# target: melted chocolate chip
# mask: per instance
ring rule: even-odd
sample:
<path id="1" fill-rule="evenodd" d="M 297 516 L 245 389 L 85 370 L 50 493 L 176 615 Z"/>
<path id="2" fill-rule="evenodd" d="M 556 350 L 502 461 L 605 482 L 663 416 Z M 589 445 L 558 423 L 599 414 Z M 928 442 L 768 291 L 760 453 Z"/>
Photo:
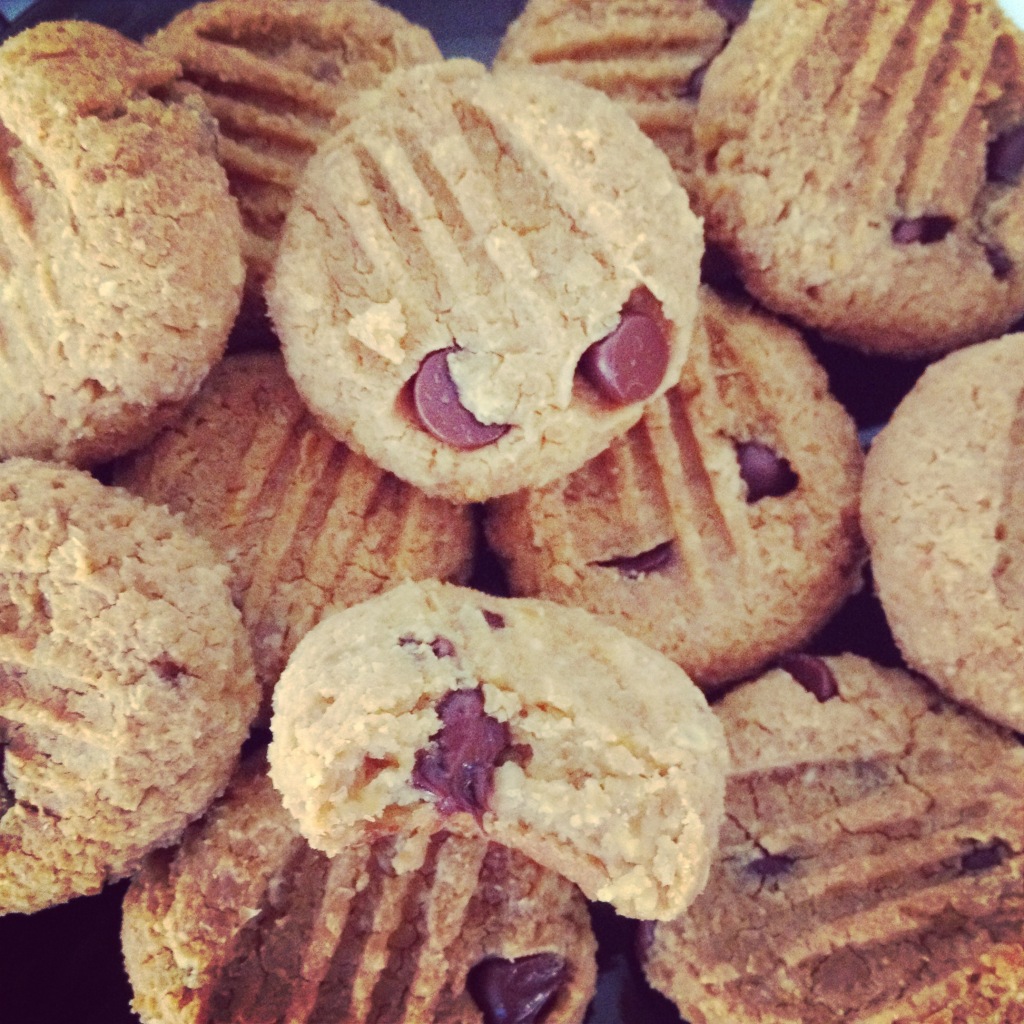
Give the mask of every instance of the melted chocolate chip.
<path id="1" fill-rule="evenodd" d="M 497 958 L 488 958 L 475 965 L 467 975 L 466 988 L 483 1015 L 485 1024 L 539 1024 L 546 1019 L 559 993 L 570 977 L 566 959 L 554 953 L 539 953 L 512 960 Z"/>
<path id="2" fill-rule="evenodd" d="M 628 579 L 636 579 L 651 572 L 655 572 L 666 567 L 674 561 L 675 551 L 674 544 L 671 540 L 662 543 L 648 550 L 633 556 L 625 556 L 597 562 L 598 566 L 618 569 L 621 575 Z"/>
<path id="3" fill-rule="evenodd" d="M 617 327 L 605 337 L 592 345 L 584 352 L 579 365 L 580 372 L 606 399 L 618 405 L 624 405 L 650 398 L 662 383 L 668 364 L 670 352 L 669 345 L 661 326 L 655 318 L 646 313 L 626 307 Z"/>
<path id="4" fill-rule="evenodd" d="M 748 441 L 735 444 L 740 475 L 747 486 L 747 503 L 753 503 L 765 497 L 781 497 L 790 492 L 797 486 L 798 478 L 787 460 L 779 455 L 770 447 L 758 441 Z"/>
<path id="5" fill-rule="evenodd" d="M 753 0 L 709 0 L 709 5 L 731 26 L 735 26 L 745 21 L 753 4 Z"/>
<path id="6" fill-rule="evenodd" d="M 779 659 L 778 666 L 788 673 L 806 690 L 816 697 L 822 703 L 838 695 L 839 691 L 837 680 L 827 664 L 820 658 L 805 653 L 794 653 L 786 655 Z"/>
<path id="7" fill-rule="evenodd" d="M 1002 840 L 998 839 L 984 846 L 979 846 L 962 856 L 960 860 L 960 868 L 962 872 L 970 873 L 988 870 L 1001 864 L 1013 853 L 1010 846 Z"/>
<path id="8" fill-rule="evenodd" d="M 482 609 L 482 614 L 486 622 L 490 628 L 496 630 L 505 628 L 506 623 L 504 617 L 498 613 L 486 609 Z"/>
<path id="9" fill-rule="evenodd" d="M 917 218 L 907 219 L 901 219 L 895 222 L 892 229 L 892 239 L 897 244 L 903 245 L 915 243 L 930 244 L 941 241 L 953 227 L 955 222 L 952 218 L 940 215 L 925 215 Z"/>
<path id="10" fill-rule="evenodd" d="M 451 348 L 432 352 L 423 360 L 412 382 L 413 405 L 420 423 L 432 436 L 452 447 L 462 450 L 472 450 L 494 443 L 510 429 L 506 424 L 483 424 L 461 403 L 457 387 L 448 367 L 448 355 L 458 349 Z"/>
<path id="11" fill-rule="evenodd" d="M 1009 184 L 1015 184 L 1019 181 L 1024 170 L 1024 123 L 1007 130 L 994 138 L 989 144 L 987 152 L 987 176 L 990 181 Z"/>
<path id="12" fill-rule="evenodd" d="M 796 861 L 796 858 L 781 854 L 766 854 L 746 864 L 748 870 L 764 881 L 774 880 L 789 873 Z"/>
<path id="13" fill-rule="evenodd" d="M 430 745 L 416 753 L 412 779 L 413 786 L 435 794 L 439 798 L 437 806 L 442 815 L 461 811 L 472 813 L 479 820 L 488 806 L 493 789 L 495 768 L 515 753 L 520 745 L 512 745 L 509 726 L 484 712 L 484 698 L 480 688 L 454 690 L 445 695 L 435 708 L 442 723 L 441 729 L 430 737 Z"/>

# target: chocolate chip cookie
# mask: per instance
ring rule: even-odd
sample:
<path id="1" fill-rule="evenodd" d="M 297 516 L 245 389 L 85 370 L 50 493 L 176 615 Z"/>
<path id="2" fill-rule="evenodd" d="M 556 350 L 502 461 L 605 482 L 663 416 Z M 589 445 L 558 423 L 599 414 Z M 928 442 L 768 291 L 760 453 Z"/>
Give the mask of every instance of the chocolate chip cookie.
<path id="1" fill-rule="evenodd" d="M 455 501 L 475 501 L 547 481 L 574 470 L 640 419 L 644 406 L 676 380 L 690 344 L 703 243 L 699 224 L 666 159 L 622 109 L 598 91 L 533 71 L 490 73 L 473 61 L 455 60 L 394 72 L 379 89 L 363 92 L 339 113 L 340 126 L 310 162 L 288 219 L 267 296 L 289 369 L 304 399 L 332 432 L 385 468 L 430 493 Z"/>
<path id="2" fill-rule="evenodd" d="M 301 640 L 275 691 L 270 775 L 310 844 L 334 856 L 367 837 L 395 833 L 421 842 L 441 829 L 503 843 L 578 884 L 588 897 L 609 902 L 625 915 L 664 918 L 680 913 L 704 884 L 719 822 L 726 757 L 720 727 L 700 692 L 672 661 L 584 612 L 541 601 L 496 598 L 465 588 L 433 582 L 409 583 L 323 620 Z"/>

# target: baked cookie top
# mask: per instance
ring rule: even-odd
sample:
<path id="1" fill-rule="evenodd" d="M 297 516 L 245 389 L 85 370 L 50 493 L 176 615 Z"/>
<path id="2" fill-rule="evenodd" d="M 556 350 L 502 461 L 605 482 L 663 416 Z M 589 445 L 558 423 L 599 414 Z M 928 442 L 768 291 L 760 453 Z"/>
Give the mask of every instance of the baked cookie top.
<path id="1" fill-rule="evenodd" d="M 476 531 L 471 508 L 428 497 L 333 439 L 308 412 L 287 374 L 280 352 L 256 352 L 229 356 L 214 368 L 180 422 L 114 468 L 113 481 L 146 499 L 181 513 L 187 526 L 209 541 L 232 570 L 232 589 L 251 637 L 258 678 L 264 691 L 264 716 L 269 717 L 272 688 L 298 640 L 327 611 L 359 602 L 406 578 L 436 578 L 465 583 L 471 572 Z"/>
<path id="2" fill-rule="evenodd" d="M 361 836 L 395 832 L 421 838 L 442 829 L 486 837 L 515 849 L 577 883 L 588 897 L 609 902 L 627 916 L 670 917 L 682 910 L 704 884 L 719 822 L 725 762 L 720 726 L 696 686 L 667 658 L 580 610 L 540 601 L 496 598 L 450 584 L 411 582 L 325 619 L 301 641 L 277 685 L 270 752 L 271 776 L 309 843 L 332 854 L 348 848 Z"/>
<path id="3" fill-rule="evenodd" d="M 0 912 L 30 911 L 99 890 L 105 882 L 129 874 L 148 849 L 173 842 L 188 822 L 202 813 L 227 783 L 258 703 L 247 636 L 228 590 L 227 571 L 207 544 L 192 536 L 176 517 L 117 488 L 107 488 L 82 471 L 15 457 L 0 465 L 0 749 L 5 797 L 0 806 Z"/>
<path id="4" fill-rule="evenodd" d="M 877 592 L 896 641 L 908 663 L 931 678 L 950 695 L 1013 729 L 1024 731 L 1024 452 L 1024 334 L 1013 334 L 951 354 L 927 368 L 873 443 L 866 463 L 861 510 L 863 528 L 869 544 Z"/>
<path id="5" fill-rule="evenodd" d="M 954 1024 L 1003 1024 L 1024 1019 L 1024 814 L 1024 747 L 1013 734 L 943 698 L 930 685 L 898 669 L 885 669 L 852 654 L 823 660 L 805 656 L 731 692 L 716 706 L 732 755 L 721 844 L 708 886 L 683 917 L 655 926 L 643 959 L 649 980 L 675 1002 L 684 1018 L 704 1024 Z"/>
<path id="6" fill-rule="evenodd" d="M 182 10 L 168 25 L 144 41 L 147 48 L 181 62 L 184 80 L 197 87 L 219 127 L 218 153 L 242 215 L 249 291 L 259 292 L 272 266 L 281 228 L 304 165 L 326 134 L 338 103 L 359 90 L 375 86 L 391 70 L 442 58 L 439 49 L 428 31 L 374 0 L 211 0 Z"/>
<path id="7" fill-rule="evenodd" d="M 767 305 L 864 351 L 900 356 L 929 356 L 1003 333 L 1024 311 L 1024 36 L 995 2 L 844 0 L 758 0 L 704 79 L 695 128 L 701 172 L 692 179 L 695 207 L 705 216 L 708 238 L 729 251 L 747 288 Z"/>
<path id="8" fill-rule="evenodd" d="M 723 298 L 704 287 L 690 354 L 679 382 L 649 406 L 639 424 L 580 470 L 543 488 L 519 492 L 487 504 L 486 536 L 505 566 L 512 592 L 584 607 L 672 657 L 706 692 L 760 669 L 777 656 L 806 642 L 860 583 L 865 550 L 858 523 L 862 457 L 853 420 L 829 392 L 827 377 L 795 330 L 743 301 Z"/>
<path id="9" fill-rule="evenodd" d="M 287 1020 L 296 1024 L 326 1020 L 342 1024 L 420 1024 L 425 1021 L 470 1024 L 529 1019 L 580 1022 L 595 990 L 595 943 L 584 898 L 575 886 L 517 853 L 481 839 L 438 833 L 411 865 L 394 837 L 344 850 L 332 859 L 305 844 L 258 761 L 246 764 L 225 795 L 202 821 L 190 827 L 176 852 L 158 851 L 148 857 L 124 897 L 122 943 L 136 1011 L 150 1024 L 183 1024 L 187 1021 Z"/>
<path id="10" fill-rule="evenodd" d="M 180 68 L 174 61 L 148 52 L 111 30 L 85 22 L 55 22 L 28 29 L 0 46 L 0 369 L 6 394 L 0 408 L 0 456 L 25 455 L 90 465 L 132 449 L 174 418 L 222 353 L 239 305 L 243 275 L 239 215 L 216 157 L 214 124 L 199 101 L 171 99 Z"/>
<path id="11" fill-rule="evenodd" d="M 267 295 L 289 370 L 307 403 L 334 433 L 395 474 L 450 501 L 478 500 L 555 478 L 576 468 L 636 422 L 647 402 L 676 380 L 690 342 L 703 243 L 700 227 L 665 158 L 619 106 L 597 91 L 533 71 L 490 72 L 472 61 L 456 60 L 395 72 L 380 89 L 362 93 L 339 112 L 339 128 L 310 161 L 288 220 Z"/>

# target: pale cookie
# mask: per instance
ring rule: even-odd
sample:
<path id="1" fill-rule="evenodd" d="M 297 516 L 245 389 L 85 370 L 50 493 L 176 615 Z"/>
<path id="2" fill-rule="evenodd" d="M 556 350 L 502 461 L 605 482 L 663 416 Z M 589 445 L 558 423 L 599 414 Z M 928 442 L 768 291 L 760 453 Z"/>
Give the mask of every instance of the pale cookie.
<path id="1" fill-rule="evenodd" d="M 638 420 L 646 403 L 676 380 L 691 339 L 702 245 L 701 229 L 666 159 L 619 106 L 599 92 L 541 73 L 520 70 L 491 74 L 473 61 L 457 60 L 395 72 L 379 90 L 363 93 L 339 115 L 342 125 L 311 160 L 288 220 L 267 297 L 291 373 L 306 401 L 332 432 L 396 475 L 449 500 L 474 501 L 549 481 L 578 467 Z"/>
<path id="2" fill-rule="evenodd" d="M 1013 334 L 954 353 L 929 367 L 898 407 L 873 444 L 867 460 L 862 501 L 862 525 L 870 547 L 875 586 L 894 638 L 909 665 L 924 673 L 951 696 L 1010 728 L 1024 732 L 1024 334 Z"/>
<path id="3" fill-rule="evenodd" d="M 174 842 L 189 821 L 201 814 L 227 783 L 259 702 L 247 637 L 228 590 L 227 573 L 207 544 L 192 536 L 177 518 L 117 488 L 107 488 L 80 470 L 14 458 L 0 466 L 0 742 L 5 798 L 0 798 L 0 912 L 31 911 L 99 890 L 106 881 L 128 875 L 150 848 Z"/>
<path id="4" fill-rule="evenodd" d="M 475 532 L 471 508 L 428 497 L 335 441 L 309 414 L 285 371 L 281 354 L 268 352 L 229 356 L 213 371 L 179 425 L 162 433 L 150 446 L 116 466 L 112 479 L 140 496 L 181 513 L 190 529 L 209 540 L 232 571 L 234 593 L 250 635 L 267 718 L 273 686 L 299 638 L 329 610 L 355 604 L 406 578 L 436 578 L 466 583 L 472 568 Z"/>
<path id="5" fill-rule="evenodd" d="M 487 509 L 486 535 L 506 569 L 512 592 L 584 607 L 673 658 L 706 692 L 759 669 L 783 652 L 803 645 L 831 616 L 860 582 L 865 548 L 857 522 L 862 459 L 853 420 L 829 393 L 827 377 L 795 330 L 741 302 L 723 299 L 705 287 L 690 356 L 678 384 L 650 405 L 639 424 L 579 471 L 544 488 L 521 492 L 492 502 Z"/>
<path id="6" fill-rule="evenodd" d="M 704 79 L 694 132 L 703 172 L 693 179 L 695 206 L 706 218 L 708 239 L 729 251 L 747 288 L 764 303 L 861 350 L 898 356 L 929 356 L 1003 333 L 1024 311 L 1024 37 L 994 0 L 759 0 Z"/>
<path id="7" fill-rule="evenodd" d="M 938 695 L 929 685 L 899 670 L 883 669 L 853 654 L 822 660 L 803 655 L 793 660 L 792 673 L 777 669 L 729 694 L 716 708 L 726 731 L 732 757 L 721 846 L 707 887 L 684 917 L 646 932 L 645 973 L 692 1024 L 1023 1024 L 1024 1016 L 1024 750 L 1018 738 Z"/>
<path id="8" fill-rule="evenodd" d="M 222 353 L 239 305 L 243 276 L 238 212 L 215 154 L 215 126 L 200 102 L 170 98 L 180 69 L 174 61 L 150 53 L 111 30 L 84 22 L 57 22 L 24 31 L 0 47 L 0 372 L 5 396 L 0 406 L 0 458 L 18 454 L 90 465 L 133 449 L 174 419 Z"/>
<path id="9" fill-rule="evenodd" d="M 681 182 L 688 186 L 696 160 L 693 125 L 703 80 L 709 65 L 726 44 L 733 26 L 744 19 L 750 4 L 737 0 L 591 0 L 585 4 L 568 0 L 529 0 L 518 17 L 507 28 L 494 61 L 494 67 L 533 66 L 601 90 L 625 107 L 640 127 L 668 156 Z"/>
<path id="10" fill-rule="evenodd" d="M 310 843 L 334 856 L 364 837 L 396 832 L 419 842 L 443 829 L 504 844 L 577 883 L 588 897 L 610 903 L 623 914 L 664 919 L 682 911 L 704 884 L 720 820 L 725 753 L 720 726 L 699 691 L 670 660 L 583 612 L 546 602 L 492 597 L 464 588 L 432 582 L 405 584 L 323 621 L 301 641 L 277 686 L 270 759 L 272 778 Z"/>
<path id="11" fill-rule="evenodd" d="M 575 886 L 512 851 L 480 839 L 438 832 L 412 868 L 404 867 L 402 846 L 391 837 L 340 852 L 333 860 L 306 845 L 259 763 L 247 766 L 203 822 L 189 829 L 179 850 L 151 854 L 125 894 L 121 940 L 136 1011 L 147 1024 L 242 1024 L 249 1021 L 348 1024 L 492 1024 L 497 1021 L 581 1021 L 595 989 L 595 944 L 585 901 Z"/>
<path id="12" fill-rule="evenodd" d="M 374 86 L 392 69 L 441 59 L 440 51 L 427 29 L 414 25 L 396 11 L 370 0 L 213 0 L 184 10 L 165 27 L 144 42 L 147 47 L 181 62 L 185 79 L 197 87 L 220 126 L 219 155 L 242 213 L 248 291 L 258 294 L 273 264 L 280 232 L 295 188 L 307 160 L 326 135 L 338 104 L 357 91 Z"/>

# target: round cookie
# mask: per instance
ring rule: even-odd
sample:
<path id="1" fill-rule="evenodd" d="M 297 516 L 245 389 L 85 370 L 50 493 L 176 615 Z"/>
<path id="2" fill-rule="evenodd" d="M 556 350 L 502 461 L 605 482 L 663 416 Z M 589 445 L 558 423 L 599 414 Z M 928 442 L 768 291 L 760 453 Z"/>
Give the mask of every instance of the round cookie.
<path id="1" fill-rule="evenodd" d="M 181 513 L 187 526 L 209 541 L 232 570 L 234 595 L 250 634 L 258 678 L 264 693 L 264 719 L 269 717 L 272 688 L 298 640 L 327 611 L 362 601 L 404 578 L 436 578 L 466 583 L 472 569 L 475 529 L 471 508 L 430 498 L 333 440 L 309 414 L 287 375 L 279 352 L 227 356 L 212 372 L 180 423 L 114 469 L 112 480 L 148 500 Z"/>
<path id="2" fill-rule="evenodd" d="M 866 462 L 861 511 L 863 529 L 868 540 L 876 589 L 894 638 L 908 664 L 927 675 L 949 695 L 1012 729 L 1024 731 L 1024 420 L 1024 334 L 1014 334 L 953 353 L 927 368 L 873 443 Z"/>
<path id="3" fill-rule="evenodd" d="M 175 418 L 222 353 L 239 305 L 243 276 L 239 214 L 217 160 L 215 125 L 199 101 L 172 99 L 179 66 L 106 28 L 84 22 L 55 22 L 28 29 L 0 46 L 0 370 L 5 390 L 0 412 L 0 458 L 19 455 L 90 465 L 135 448 Z"/>
<path id="4" fill-rule="evenodd" d="M 328 1020 L 335 1024 L 418 1024 L 429 1021 L 468 1024 L 521 1020 L 581 1021 L 595 989 L 595 945 L 585 901 L 575 886 L 505 847 L 441 832 L 410 863 L 394 838 L 350 849 L 331 859 L 305 844 L 260 765 L 250 764 L 237 776 L 223 800 L 187 832 L 180 849 L 150 855 L 125 894 L 121 943 L 134 992 L 133 1007 L 146 1024 L 207 1024 L 258 1020 L 299 1022 Z"/>
<path id="5" fill-rule="evenodd" d="M 1024 752 L 1018 737 L 940 697 L 929 685 L 899 670 L 884 669 L 851 654 L 835 658 L 797 657 L 789 673 L 778 668 L 730 693 L 716 706 L 733 755 L 721 844 L 708 885 L 684 917 L 646 929 L 641 948 L 647 976 L 693 1024 L 1014 1024 L 1024 1021 Z"/>
<path id="6" fill-rule="evenodd" d="M 923 5 L 907 0 L 759 0 L 704 79 L 694 131 L 702 173 L 693 178 L 694 205 L 706 218 L 707 237 L 730 253 L 747 288 L 765 304 L 860 350 L 902 357 L 931 356 L 1003 333 L 1024 311 L 1024 36 L 994 1 L 935 0 Z"/>
<path id="7" fill-rule="evenodd" d="M 683 186 L 688 186 L 696 161 L 693 125 L 704 75 L 709 65 L 725 45 L 734 25 L 745 18 L 748 3 L 725 0 L 599 0 L 584 4 L 563 0 L 529 0 L 517 18 L 507 27 L 494 61 L 494 68 L 533 66 L 600 90 L 624 106 L 640 127 L 667 155 Z"/>
<path id="8" fill-rule="evenodd" d="M 166 26 L 145 41 L 146 47 L 181 62 L 185 79 L 196 87 L 219 124 L 219 156 L 242 215 L 248 292 L 257 295 L 272 267 L 283 220 L 305 163 L 328 132 L 336 107 L 355 92 L 374 86 L 392 69 L 442 59 L 432 35 L 397 12 L 371 0 L 212 0 L 183 10 Z"/>
<path id="9" fill-rule="evenodd" d="M 699 224 L 665 157 L 616 104 L 597 91 L 535 71 L 491 73 L 470 60 L 455 60 L 394 72 L 380 89 L 362 93 L 339 114 L 339 128 L 310 161 L 286 226 L 266 298 L 293 378 L 307 403 L 332 432 L 380 465 L 424 490 L 454 501 L 475 501 L 546 482 L 575 469 L 639 420 L 645 404 L 676 379 L 690 343 L 703 242 Z"/>
<path id="10" fill-rule="evenodd" d="M 0 803 L 0 912 L 29 912 L 101 889 L 106 881 L 129 875 L 147 850 L 174 842 L 189 821 L 201 814 L 227 784 L 258 703 L 247 637 L 227 587 L 227 572 L 207 544 L 190 535 L 178 519 L 117 488 L 107 488 L 80 470 L 17 458 L 0 465 L 0 751 L 5 797 Z"/>
<path id="11" fill-rule="evenodd" d="M 486 534 L 505 568 L 513 593 L 584 607 L 671 657 L 706 691 L 759 670 L 781 653 L 803 645 L 860 583 L 865 547 L 857 523 L 862 457 L 853 420 L 829 393 L 827 377 L 796 331 L 743 302 L 722 298 L 705 287 L 689 358 L 678 383 L 648 408 L 639 424 L 579 471 L 546 487 L 499 498 L 487 507 Z"/>
<path id="12" fill-rule="evenodd" d="M 496 598 L 454 585 L 409 582 L 324 620 L 302 639 L 275 690 L 271 776 L 310 844 L 334 856 L 364 836 L 394 833 L 421 839 L 442 829 L 499 842 L 576 882 L 589 898 L 605 901 L 627 916 L 668 918 L 682 911 L 704 884 L 720 818 L 725 755 L 720 726 L 699 691 L 670 660 L 581 611 L 539 601 Z"/>

